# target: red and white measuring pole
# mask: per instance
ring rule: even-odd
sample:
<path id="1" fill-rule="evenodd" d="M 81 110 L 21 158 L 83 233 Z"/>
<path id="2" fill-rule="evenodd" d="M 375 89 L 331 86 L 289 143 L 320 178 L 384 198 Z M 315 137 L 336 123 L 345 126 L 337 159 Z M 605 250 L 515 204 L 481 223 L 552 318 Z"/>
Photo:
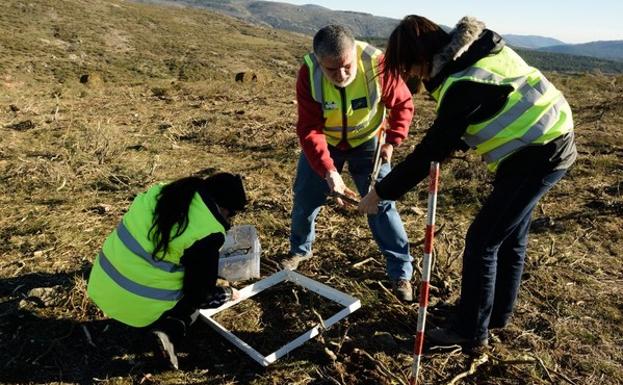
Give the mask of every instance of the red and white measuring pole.
<path id="1" fill-rule="evenodd" d="M 421 286 L 419 294 L 419 308 L 417 326 L 417 333 L 415 339 L 412 371 L 410 381 L 410 385 L 417 385 L 419 369 L 423 350 L 426 319 L 429 296 L 429 286 L 431 270 L 433 244 L 438 185 L 439 173 L 439 162 L 431 162 L 429 177 L 429 189 L 427 215 L 427 222 L 425 235 L 424 254 L 422 268 L 422 273 Z"/>

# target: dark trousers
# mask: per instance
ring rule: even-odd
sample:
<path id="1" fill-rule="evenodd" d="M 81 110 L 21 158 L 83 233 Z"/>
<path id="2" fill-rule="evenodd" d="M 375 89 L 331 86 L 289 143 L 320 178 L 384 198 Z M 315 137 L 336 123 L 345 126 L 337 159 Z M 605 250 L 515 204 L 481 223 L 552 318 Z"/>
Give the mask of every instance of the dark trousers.
<path id="1" fill-rule="evenodd" d="M 189 284 L 187 280 L 188 272 L 185 278 L 184 290 L 186 294 L 176 303 L 174 307 L 166 311 L 153 323 L 148 328 L 162 331 L 166 333 L 177 342 L 185 336 L 188 329 L 196 320 L 199 315 L 199 310 L 203 308 L 214 308 L 220 306 L 231 298 L 231 290 L 218 286 L 212 286 L 208 288 L 203 288 L 199 285 Z M 213 280 L 216 281 L 216 275 Z M 195 273 L 194 277 L 198 277 Z"/>
<path id="2" fill-rule="evenodd" d="M 164 312 L 155 322 L 148 326 L 148 330 L 159 330 L 165 332 L 174 343 L 179 343 L 186 335 L 188 329 L 196 320 L 199 314 L 199 310 L 196 305 L 192 303 L 187 297 L 183 297 L 176 304 L 174 307 Z"/>
<path id="3" fill-rule="evenodd" d="M 486 338 L 489 328 L 505 326 L 510 317 L 517 297 L 524 264 L 528 233 L 531 221 L 531 214 L 539 199 L 558 181 L 564 176 L 566 169 L 543 172 L 537 171 L 523 175 L 509 174 L 496 176 L 493 190 L 467 231 L 463 263 L 461 295 L 454 329 L 462 336 L 479 340 Z"/>
<path id="4" fill-rule="evenodd" d="M 290 254 L 307 255 L 312 253 L 312 246 L 315 239 L 315 220 L 326 200 L 329 189 L 327 182 L 313 171 L 305 155 L 301 154 L 297 168 L 297 173 L 293 187 L 294 197 L 292 212 L 290 244 Z M 382 253 L 386 258 L 387 274 L 391 280 L 411 280 L 413 271 L 408 238 L 394 201 L 381 201 L 378 206 L 379 210 L 378 214 L 368 216 L 368 223 L 374 238 Z M 344 165 L 348 162 L 348 169 L 361 196 L 367 194 L 371 182 L 369 178 L 374 166 L 374 154 L 377 142 L 376 138 L 357 147 L 347 150 L 340 150 L 334 147 L 329 147 L 330 154 L 338 171 L 342 172 Z M 391 168 L 388 163 L 383 163 L 379 170 L 378 181 L 390 172 Z"/>

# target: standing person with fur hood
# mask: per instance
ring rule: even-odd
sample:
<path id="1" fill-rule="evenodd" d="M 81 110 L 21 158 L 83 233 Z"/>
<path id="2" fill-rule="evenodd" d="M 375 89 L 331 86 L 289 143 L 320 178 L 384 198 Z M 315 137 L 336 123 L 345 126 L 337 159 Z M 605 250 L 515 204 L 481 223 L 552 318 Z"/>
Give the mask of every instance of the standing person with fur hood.
<path id="1" fill-rule="evenodd" d="M 453 321 L 448 327 L 432 329 L 427 335 L 430 342 L 439 345 L 458 344 L 468 348 L 487 345 L 489 329 L 504 327 L 508 322 L 516 300 L 523 268 L 532 211 L 541 197 L 565 174 L 576 158 L 571 110 L 563 95 L 536 69 L 528 65 L 494 32 L 485 28 L 483 22 L 465 16 L 449 34 L 425 17 L 411 15 L 403 19 L 390 36 L 385 57 L 385 71 L 408 78 L 419 78 L 437 103 L 437 117 L 425 136 L 410 155 L 393 169 L 359 204 L 361 213 L 374 213 L 378 200 L 396 200 L 427 177 L 430 161 L 444 161 L 456 150 L 474 149 L 486 162 L 489 170 L 496 173 L 492 190 L 467 231 L 463 259 L 461 295 Z"/>

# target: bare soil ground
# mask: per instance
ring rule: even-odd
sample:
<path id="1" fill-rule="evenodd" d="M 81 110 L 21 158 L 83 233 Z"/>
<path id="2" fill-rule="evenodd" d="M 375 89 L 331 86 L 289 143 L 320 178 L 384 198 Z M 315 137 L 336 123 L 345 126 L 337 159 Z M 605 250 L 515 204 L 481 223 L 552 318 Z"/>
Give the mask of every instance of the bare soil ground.
<path id="1" fill-rule="evenodd" d="M 312 43 L 308 37 L 249 26 L 229 18 L 194 10 L 139 5 L 118 1 L 35 1 L 26 3 L 9 0 L 0 16 L 0 320 L 0 383 L 220 384 L 404 384 L 408 379 L 418 305 L 402 305 L 388 293 L 383 261 L 362 216 L 329 204 L 318 218 L 315 257 L 300 269 L 302 273 L 361 299 L 362 309 L 265 370 L 206 326 L 198 322 L 181 348 L 181 371 L 161 370 L 153 364 L 151 348 L 142 334 L 108 319 L 89 300 L 85 292 L 89 268 L 104 238 L 115 227 L 134 195 L 156 182 L 192 174 L 207 175 L 219 169 L 244 174 L 252 203 L 237 221 L 257 226 L 262 244 L 262 277 L 276 271 L 275 261 L 287 252 L 293 179 L 299 150 L 294 128 L 296 120 L 294 85 L 299 59 Z M 565 94 L 573 107 L 580 158 L 568 174 L 542 201 L 534 215 L 525 274 L 516 313 L 509 328 L 494 333 L 491 349 L 473 354 L 430 352 L 423 361 L 424 384 L 447 384 L 474 364 L 484 362 L 459 382 L 471 384 L 619 384 L 623 375 L 623 270 L 620 257 L 623 247 L 623 76 L 547 74 Z M 433 304 L 452 303 L 459 294 L 463 235 L 490 187 L 490 176 L 475 156 L 459 154 L 442 167 L 432 298 Z M 250 344 L 267 350 L 316 323 L 315 312 L 332 314 L 332 305 L 286 285 L 224 315 Z M 425 226 L 426 185 L 421 185 L 398 204 L 419 265 Z M 425 95 L 415 97 L 417 111 L 409 140 L 397 150 L 397 161 L 406 155 L 433 119 L 433 104 Z M 236 72 L 256 72 L 258 81 L 235 82 Z M 429 326 L 441 322 L 441 310 L 430 318 Z M 80 84 L 80 76 L 89 73 L 89 81 Z M 248 282 L 230 283 L 240 288 Z"/>

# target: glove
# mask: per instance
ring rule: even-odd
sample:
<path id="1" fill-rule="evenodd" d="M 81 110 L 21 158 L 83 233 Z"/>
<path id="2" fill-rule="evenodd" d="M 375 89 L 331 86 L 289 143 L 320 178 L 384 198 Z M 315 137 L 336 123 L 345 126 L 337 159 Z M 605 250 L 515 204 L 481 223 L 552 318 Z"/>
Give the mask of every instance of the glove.
<path id="1" fill-rule="evenodd" d="M 234 299 L 234 290 L 236 295 L 238 295 L 238 291 L 230 287 L 222 286 L 217 286 L 210 290 L 206 297 L 200 305 L 199 308 L 215 308 L 219 307 L 224 304 L 224 303 Z"/>

